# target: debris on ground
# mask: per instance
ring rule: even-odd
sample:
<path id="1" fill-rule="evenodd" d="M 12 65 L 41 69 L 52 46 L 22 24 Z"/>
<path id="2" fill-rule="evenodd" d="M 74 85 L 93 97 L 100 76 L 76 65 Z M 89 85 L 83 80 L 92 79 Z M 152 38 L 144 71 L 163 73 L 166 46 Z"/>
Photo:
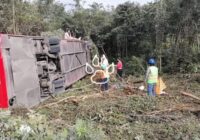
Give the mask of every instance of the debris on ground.
<path id="1" fill-rule="evenodd" d="M 170 94 L 166 95 L 160 95 L 156 97 L 151 97 L 147 96 L 145 91 L 137 89 L 141 86 L 141 82 L 135 82 L 141 79 L 132 77 L 125 80 L 126 82 L 119 84 L 118 81 L 112 81 L 110 90 L 102 93 L 99 86 L 92 85 L 81 90 L 72 90 L 64 94 L 56 96 L 55 99 L 51 98 L 31 110 L 23 109 L 11 110 L 11 119 L 6 119 L 4 124 L 10 124 L 10 127 L 4 127 L 1 122 L 0 129 L 5 130 L 3 134 L 7 136 L 11 133 L 10 131 L 11 127 L 17 130 L 18 128 L 20 132 L 16 131 L 17 134 L 10 135 L 14 137 L 16 135 L 20 138 L 26 137 L 20 133 L 23 132 L 28 132 L 29 137 L 47 139 L 53 137 L 59 139 L 65 138 L 74 140 L 77 139 L 113 139 L 117 140 L 126 139 L 150 139 L 200 139 L 200 106 L 199 99 L 200 97 L 199 92 L 200 86 L 195 80 L 191 80 L 189 84 L 186 82 L 189 78 L 169 76 L 169 75 L 163 78 L 167 86 L 166 92 Z M 72 87 L 72 89 L 88 85 L 88 80 L 83 80 Z M 120 88 L 112 88 L 117 86 L 115 85 L 120 85 Z M 180 93 L 180 90 L 185 91 Z"/>

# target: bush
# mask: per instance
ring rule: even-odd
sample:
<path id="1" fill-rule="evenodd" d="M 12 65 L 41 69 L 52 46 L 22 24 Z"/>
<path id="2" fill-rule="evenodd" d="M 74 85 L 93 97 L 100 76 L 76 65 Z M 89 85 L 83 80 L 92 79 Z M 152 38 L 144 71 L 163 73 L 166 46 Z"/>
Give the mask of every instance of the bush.
<path id="1" fill-rule="evenodd" d="M 132 74 L 130 75 L 135 75 L 144 74 L 145 72 L 144 64 L 144 60 L 140 58 L 133 56 L 132 57 L 127 59 L 128 60 L 123 61 L 125 62 L 124 68 L 125 66 L 125 72 L 127 75 Z"/>
<path id="2" fill-rule="evenodd" d="M 30 114 L 29 114 L 27 119 L 21 118 L 23 117 L 1 116 L 0 119 L 1 120 L 0 127 L 0 139 L 35 139 L 39 140 L 48 139 L 58 139 L 62 140 L 66 139 L 68 134 L 68 130 L 67 129 L 57 130 L 49 125 L 49 123 L 44 115 L 36 114 L 37 113 L 32 113 Z"/>
<path id="3" fill-rule="evenodd" d="M 73 140 L 71 139 L 76 140 L 106 140 L 107 138 L 103 131 L 99 128 L 95 127 L 95 124 L 94 126 L 93 122 L 83 120 L 79 119 L 78 118 L 75 125 L 70 131 L 70 136 L 69 134 L 68 139 Z"/>

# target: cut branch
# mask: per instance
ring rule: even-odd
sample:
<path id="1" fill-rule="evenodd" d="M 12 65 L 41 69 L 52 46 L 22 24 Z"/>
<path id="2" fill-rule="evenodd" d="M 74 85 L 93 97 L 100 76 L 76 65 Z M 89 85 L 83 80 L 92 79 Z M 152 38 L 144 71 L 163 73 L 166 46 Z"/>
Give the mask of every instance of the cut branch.
<path id="1" fill-rule="evenodd" d="M 189 93 L 183 92 L 182 90 L 181 94 L 187 96 L 188 96 L 199 101 L 200 101 L 200 98 L 196 96 Z"/>

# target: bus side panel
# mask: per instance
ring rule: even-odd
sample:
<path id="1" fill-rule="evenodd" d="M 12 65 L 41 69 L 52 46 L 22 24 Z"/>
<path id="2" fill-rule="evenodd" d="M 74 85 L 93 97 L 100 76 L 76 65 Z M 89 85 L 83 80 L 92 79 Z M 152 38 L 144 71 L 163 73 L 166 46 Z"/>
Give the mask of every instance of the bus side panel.
<path id="1" fill-rule="evenodd" d="M 19 37 L 11 36 L 8 41 L 10 42 L 10 46 L 11 46 L 10 50 L 11 62 L 13 73 L 14 85 L 14 89 L 16 97 L 16 103 L 18 106 L 29 107 L 35 106 L 41 102 L 39 78 L 38 77 L 36 59 L 34 51 L 34 44 L 32 40 L 32 39 L 24 37 Z"/>
<path id="2" fill-rule="evenodd" d="M 7 92 L 6 81 L 5 72 L 3 60 L 2 51 L 2 44 L 1 46 L 2 42 L 2 35 L 0 35 L 0 108 L 8 108 L 8 99 Z"/>

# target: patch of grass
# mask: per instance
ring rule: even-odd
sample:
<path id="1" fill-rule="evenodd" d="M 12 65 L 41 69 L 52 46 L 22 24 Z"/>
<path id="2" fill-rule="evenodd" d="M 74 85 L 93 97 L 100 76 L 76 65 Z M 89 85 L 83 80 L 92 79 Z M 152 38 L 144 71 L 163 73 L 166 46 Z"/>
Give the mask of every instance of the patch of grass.
<path id="1" fill-rule="evenodd" d="M 129 104 L 132 110 L 139 113 L 139 112 L 142 113 L 142 112 L 155 110 L 157 106 L 157 99 L 154 97 L 147 96 L 143 97 L 139 96 L 137 97 L 133 97 L 129 99 L 129 103 L 131 104 Z"/>
<path id="2" fill-rule="evenodd" d="M 93 139 L 98 140 L 104 140 L 108 139 L 104 133 L 101 128 L 96 127 L 93 122 L 89 121 L 81 120 L 82 119 L 78 119 L 76 120 L 75 129 L 76 135 L 75 135 L 77 140 L 95 140 Z"/>
<path id="3" fill-rule="evenodd" d="M 179 92 L 180 89 L 184 90 L 187 86 L 187 92 L 191 93 L 197 96 L 199 96 L 196 90 L 199 86 L 196 81 L 192 81 L 188 84 L 185 78 L 173 76 L 166 76 L 164 79 L 167 85 L 167 91 L 170 95 L 153 97 L 143 96 L 136 91 L 132 94 L 128 96 L 120 89 L 114 89 L 107 94 L 101 97 L 89 98 L 81 100 L 71 100 L 66 102 L 64 101 L 54 106 L 43 108 L 37 108 L 34 112 L 29 114 L 29 110 L 21 110 L 13 112 L 11 116 L 7 117 L 0 117 L 0 138 L 5 139 L 5 137 L 16 139 L 28 138 L 29 139 L 39 139 L 80 140 L 103 140 L 107 139 L 122 140 L 169 140 L 196 140 L 200 139 L 200 121 L 198 117 L 199 112 L 186 111 L 182 110 L 168 111 L 162 111 L 172 108 L 186 106 L 196 109 L 200 108 L 200 104 L 196 101 L 188 97 L 182 96 Z M 67 93 L 58 96 L 54 99 L 50 99 L 42 104 L 42 105 L 61 100 L 69 96 L 78 96 L 84 94 L 96 94 L 95 86 L 91 86 L 83 89 L 73 91 L 73 89 Z M 20 128 L 22 125 L 30 127 L 34 133 L 30 133 L 27 135 L 21 133 Z M 82 80 L 73 86 L 75 88 L 80 88 L 90 83 L 87 78 L 86 80 Z M 133 81 L 138 81 L 133 77 L 129 77 L 129 84 L 135 86 Z M 148 115 L 149 112 L 156 112 L 161 110 L 161 113 Z"/>

